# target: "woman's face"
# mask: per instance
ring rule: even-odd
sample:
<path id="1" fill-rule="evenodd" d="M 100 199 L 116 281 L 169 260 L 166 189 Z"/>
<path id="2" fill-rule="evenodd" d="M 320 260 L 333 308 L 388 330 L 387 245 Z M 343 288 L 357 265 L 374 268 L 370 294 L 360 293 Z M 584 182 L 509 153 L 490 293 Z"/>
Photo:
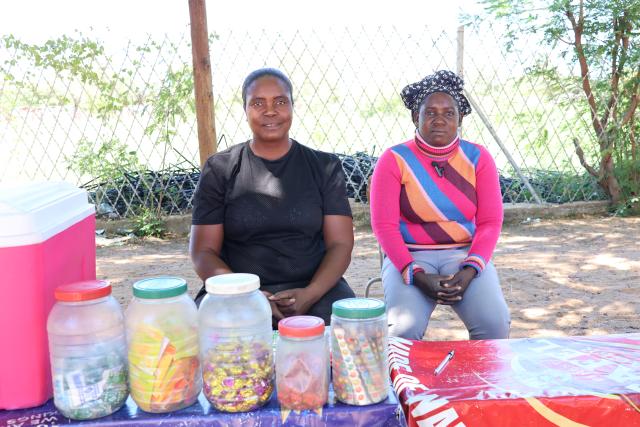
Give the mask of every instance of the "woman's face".
<path id="1" fill-rule="evenodd" d="M 288 133 L 292 123 L 292 104 L 291 95 L 286 85 L 278 78 L 271 76 L 265 76 L 257 79 L 247 87 L 245 111 L 248 123 L 252 131 L 254 141 L 265 142 L 288 140 Z"/>
<path id="2" fill-rule="evenodd" d="M 414 114 L 414 122 L 424 140 L 429 144 L 435 146 L 446 146 L 456 137 L 458 128 L 460 122 L 460 118 L 456 102 L 451 95 L 443 92 L 436 92 L 427 96 L 423 102 L 416 116 Z"/>

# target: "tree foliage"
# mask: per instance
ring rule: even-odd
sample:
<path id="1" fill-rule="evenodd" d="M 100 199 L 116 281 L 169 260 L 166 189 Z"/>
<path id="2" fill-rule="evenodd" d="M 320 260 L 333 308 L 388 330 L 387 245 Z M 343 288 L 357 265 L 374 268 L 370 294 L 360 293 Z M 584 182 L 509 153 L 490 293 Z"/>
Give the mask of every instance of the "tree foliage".
<path id="1" fill-rule="evenodd" d="M 75 143 L 74 153 L 63 156 L 68 167 L 83 176 L 89 176 L 94 181 L 118 182 L 129 172 L 142 171 L 147 167 L 140 162 L 136 148 L 120 140 L 114 129 L 122 116 L 135 109 L 141 109 L 149 115 L 143 133 L 162 149 L 161 171 L 165 168 L 167 153 L 174 149 L 173 142 L 180 125 L 189 121 L 195 113 L 193 94 L 193 76 L 191 64 L 170 65 L 159 84 L 148 83 L 139 76 L 141 62 L 135 58 L 130 66 L 112 67 L 118 63 L 107 51 L 102 43 L 78 32 L 72 36 L 65 35 L 39 43 L 27 43 L 12 35 L 0 36 L 0 47 L 14 53 L 6 59 L 0 58 L 0 83 L 5 82 L 0 88 L 14 92 L 16 101 L 6 107 L 9 111 L 17 106 L 41 107 L 73 105 L 75 110 L 80 109 L 99 119 L 100 132 L 94 138 L 80 137 Z M 145 235 L 158 235 L 161 222 L 163 200 L 166 189 L 156 192 L 157 183 L 146 179 L 143 173 L 141 183 L 154 195 L 143 201 L 146 205 L 138 214 L 135 231 Z M 150 40 L 143 46 L 126 46 L 140 56 L 160 53 L 166 45 Z M 14 69 L 27 70 L 22 78 L 15 75 Z M 174 53 L 178 47 L 172 44 Z"/>
<path id="2" fill-rule="evenodd" d="M 573 140 L 575 151 L 583 167 L 595 178 L 614 204 L 619 206 L 630 200 L 636 200 L 640 186 L 640 150 L 637 143 L 640 127 L 637 120 L 640 97 L 640 2 L 636 0 L 484 0 L 485 9 L 492 15 L 506 22 L 508 30 L 507 48 L 513 48 L 515 41 L 527 38 L 540 38 L 549 48 L 549 60 L 541 61 L 531 72 L 542 73 L 560 85 L 571 85 L 580 90 L 596 138 L 586 141 Z M 565 59 L 575 64 L 573 76 L 563 75 L 554 64 L 554 59 Z"/>

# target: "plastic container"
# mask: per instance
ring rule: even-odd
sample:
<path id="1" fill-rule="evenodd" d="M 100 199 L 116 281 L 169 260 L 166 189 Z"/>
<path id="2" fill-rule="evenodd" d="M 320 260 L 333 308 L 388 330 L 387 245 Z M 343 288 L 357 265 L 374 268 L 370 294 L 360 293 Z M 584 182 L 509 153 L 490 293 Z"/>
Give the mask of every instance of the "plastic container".
<path id="1" fill-rule="evenodd" d="M 276 350 L 276 383 L 278 400 L 282 409 L 297 410 L 311 410 L 320 408 L 326 404 L 328 397 L 329 373 L 329 352 L 328 343 L 325 337 L 325 325 L 323 319 L 313 316 L 294 316 L 280 320 L 278 327 L 279 334 Z"/>
<path id="2" fill-rule="evenodd" d="M 269 302 L 259 289 L 260 284 L 258 276 L 251 274 L 234 273 L 216 276 L 206 280 L 205 284 L 207 292 L 199 307 L 199 318 L 201 357 L 203 365 L 203 388 L 205 396 L 217 410 L 229 412 L 243 412 L 255 409 L 268 402 L 273 391 L 274 369 L 273 344 L 273 332 L 271 328 L 271 310 Z"/>
<path id="3" fill-rule="evenodd" d="M 333 382 L 336 398 L 345 403 L 353 405 L 365 405 L 377 403 L 385 399 L 388 393 L 387 336 L 388 327 L 384 302 L 376 299 L 364 298 L 349 298 L 333 302 L 331 320 L 332 370 Z"/>
<path id="4" fill-rule="evenodd" d="M 66 417 L 77 420 L 93 419 L 109 415 L 118 410 L 124 403 L 128 395 L 127 376 L 127 355 L 123 313 L 119 304 L 111 295 L 111 286 L 105 281 L 95 280 L 63 285 L 55 290 L 56 302 L 49 315 L 47 324 L 53 381 L 54 403 L 57 409 Z"/>
<path id="5" fill-rule="evenodd" d="M 95 223 L 94 206 L 88 203 L 86 192 L 62 181 L 13 185 L 0 184 L 0 346 L 0 410 L 39 406 L 52 397 L 52 391 L 49 353 L 47 335 L 47 317 L 54 303 L 54 289 L 61 285 L 96 278 L 95 255 Z"/>
<path id="6" fill-rule="evenodd" d="M 133 286 L 134 297 L 125 314 L 129 365 L 129 383 L 132 398 L 142 410 L 154 413 L 170 412 L 190 406 L 196 401 L 202 385 L 199 353 L 196 305 L 187 293 L 187 285 L 185 280 L 177 277 L 158 277 L 138 281 Z"/>

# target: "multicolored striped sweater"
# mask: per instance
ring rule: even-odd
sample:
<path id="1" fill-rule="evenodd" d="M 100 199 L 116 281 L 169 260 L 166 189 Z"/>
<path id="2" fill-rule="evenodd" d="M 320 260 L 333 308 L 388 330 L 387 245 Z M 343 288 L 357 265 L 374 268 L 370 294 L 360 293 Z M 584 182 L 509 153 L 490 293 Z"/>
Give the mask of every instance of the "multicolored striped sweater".
<path id="1" fill-rule="evenodd" d="M 465 247 L 469 247 L 467 255 L 460 268 L 468 265 L 474 267 L 479 275 L 490 260 L 500 234 L 503 218 L 503 210 L 497 170 L 493 159 L 485 147 L 457 138 L 445 147 L 434 147 L 429 145 L 416 133 L 416 138 L 385 150 L 376 165 L 371 184 L 371 221 L 373 230 L 383 250 L 397 269 L 402 272 L 413 262 L 412 251 Z"/>

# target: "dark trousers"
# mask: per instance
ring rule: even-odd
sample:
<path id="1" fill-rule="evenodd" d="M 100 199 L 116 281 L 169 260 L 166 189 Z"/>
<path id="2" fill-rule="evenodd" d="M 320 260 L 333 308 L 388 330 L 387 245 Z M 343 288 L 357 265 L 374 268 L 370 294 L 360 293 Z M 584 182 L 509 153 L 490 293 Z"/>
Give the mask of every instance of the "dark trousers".
<path id="1" fill-rule="evenodd" d="M 323 319 L 326 325 L 330 324 L 332 305 L 335 301 L 342 299 L 355 297 L 355 294 L 344 278 L 340 278 L 336 285 L 331 289 L 318 301 L 314 304 L 306 314 L 319 317 Z M 295 288 L 288 284 L 281 285 L 261 286 L 261 290 L 267 291 L 273 294 L 285 290 Z M 203 286 L 195 297 L 195 301 L 198 306 L 206 294 L 206 290 Z M 277 323 L 276 319 L 272 319 L 272 327 L 276 330 Z"/>

